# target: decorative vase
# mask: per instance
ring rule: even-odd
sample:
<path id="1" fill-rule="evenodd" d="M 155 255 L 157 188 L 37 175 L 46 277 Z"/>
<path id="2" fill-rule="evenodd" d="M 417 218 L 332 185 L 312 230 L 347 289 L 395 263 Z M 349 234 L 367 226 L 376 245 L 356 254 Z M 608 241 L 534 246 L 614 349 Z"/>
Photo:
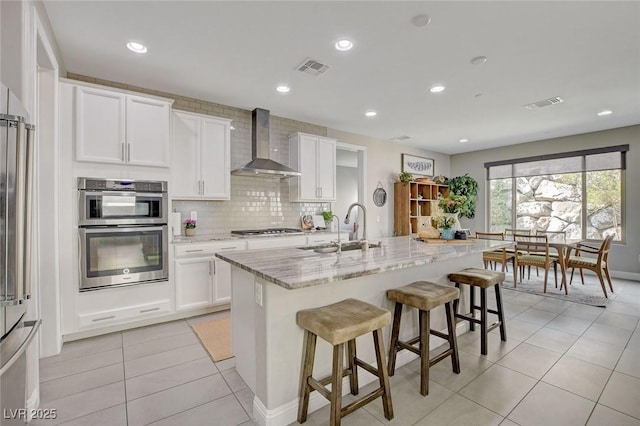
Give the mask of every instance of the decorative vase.
<path id="1" fill-rule="evenodd" d="M 448 217 L 452 217 L 455 219 L 455 223 L 452 225 L 451 229 L 454 231 L 459 230 L 461 229 L 461 225 L 459 221 L 459 212 L 455 212 L 457 213 L 443 213 L 444 216 Z"/>
<path id="2" fill-rule="evenodd" d="M 441 238 L 445 240 L 450 240 L 454 239 L 455 232 L 456 231 L 452 228 L 441 229 Z"/>
<path id="3" fill-rule="evenodd" d="M 195 236 L 196 234 L 196 228 L 185 228 L 185 235 L 188 236 Z"/>

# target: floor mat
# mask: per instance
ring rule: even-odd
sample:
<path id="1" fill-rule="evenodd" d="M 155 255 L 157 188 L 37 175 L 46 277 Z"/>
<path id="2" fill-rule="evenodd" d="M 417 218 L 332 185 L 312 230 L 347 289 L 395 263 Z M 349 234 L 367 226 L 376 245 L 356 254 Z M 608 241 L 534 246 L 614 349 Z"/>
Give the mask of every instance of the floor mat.
<path id="1" fill-rule="evenodd" d="M 231 335 L 231 317 L 219 319 L 196 324 L 192 325 L 192 327 L 202 343 L 213 359 L 216 362 L 233 357 Z"/>
<path id="2" fill-rule="evenodd" d="M 607 302 L 616 298 L 615 293 L 611 293 L 606 281 L 608 298 L 604 297 L 600 284 L 597 277 L 585 274 L 585 285 L 581 284 L 579 273 L 574 277 L 573 284 L 568 286 L 568 295 L 565 295 L 564 290 L 555 287 L 554 283 L 553 272 L 550 270 L 547 288 L 547 292 L 543 294 L 543 276 L 544 272 L 540 271 L 540 277 L 534 276 L 536 272 L 532 270 L 530 280 L 525 279 L 522 283 L 518 283 L 516 288 L 513 287 L 513 273 L 508 271 L 503 288 L 523 292 L 530 293 L 553 298 L 599 307 L 606 307 Z M 560 276 L 557 280 L 560 281 Z"/>

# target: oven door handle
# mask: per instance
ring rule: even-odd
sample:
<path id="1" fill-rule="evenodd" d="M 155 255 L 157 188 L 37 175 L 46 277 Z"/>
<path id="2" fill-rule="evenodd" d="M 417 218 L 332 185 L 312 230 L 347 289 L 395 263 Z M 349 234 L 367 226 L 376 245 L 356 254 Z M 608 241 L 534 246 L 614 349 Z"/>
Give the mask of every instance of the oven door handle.
<path id="1" fill-rule="evenodd" d="M 132 225 L 115 225 L 111 226 L 85 227 L 80 229 L 84 229 L 86 234 L 115 233 L 125 233 L 145 231 L 163 231 L 164 229 L 168 229 L 168 225 L 156 226 Z"/>
<path id="2" fill-rule="evenodd" d="M 144 198 L 163 198 L 168 194 L 164 193 L 138 192 L 126 191 L 92 191 L 80 190 L 87 196 L 126 196 L 130 197 L 132 196 Z"/>

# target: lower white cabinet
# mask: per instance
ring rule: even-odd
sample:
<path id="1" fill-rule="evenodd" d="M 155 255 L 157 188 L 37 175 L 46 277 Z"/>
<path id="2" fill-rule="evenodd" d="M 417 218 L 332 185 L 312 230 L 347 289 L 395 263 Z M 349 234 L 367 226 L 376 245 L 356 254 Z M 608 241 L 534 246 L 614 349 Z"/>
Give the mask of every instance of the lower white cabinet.
<path id="1" fill-rule="evenodd" d="M 176 306 L 177 311 L 201 308 L 231 302 L 231 265 L 214 257 L 215 253 L 223 251 L 242 250 L 246 248 L 246 242 L 241 240 L 213 243 L 187 244 L 176 246 L 175 251 L 175 264 Z"/>
<path id="2" fill-rule="evenodd" d="M 121 307 L 114 309 L 107 309 L 95 312 L 85 313 L 78 314 L 78 325 L 80 329 L 91 327 L 97 327 L 135 320 L 139 320 L 164 314 L 171 313 L 171 302 L 168 298 L 156 301 Z"/>

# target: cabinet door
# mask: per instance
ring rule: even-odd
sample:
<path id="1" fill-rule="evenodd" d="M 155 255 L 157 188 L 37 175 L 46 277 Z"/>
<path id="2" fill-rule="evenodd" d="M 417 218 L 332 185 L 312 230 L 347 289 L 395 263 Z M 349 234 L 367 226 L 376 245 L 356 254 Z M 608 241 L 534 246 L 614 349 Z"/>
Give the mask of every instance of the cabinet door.
<path id="1" fill-rule="evenodd" d="M 214 270 L 215 274 L 214 281 L 214 289 L 213 302 L 214 304 L 225 303 L 229 303 L 231 300 L 231 265 L 225 261 L 219 260 L 214 260 Z"/>
<path id="2" fill-rule="evenodd" d="M 171 188 L 174 198 L 199 198 L 201 194 L 200 165 L 200 118 L 188 114 L 176 113 L 173 114 L 173 152 L 172 159 L 173 163 Z"/>
<path id="3" fill-rule="evenodd" d="M 299 181 L 300 185 L 299 194 L 301 200 L 315 200 L 319 198 L 319 188 L 317 180 L 318 171 L 317 168 L 318 163 L 316 158 L 317 154 L 318 137 L 314 137 L 305 135 L 300 135 L 299 148 L 299 160 L 301 176 Z"/>
<path id="4" fill-rule="evenodd" d="M 76 160 L 105 163 L 123 163 L 125 159 L 125 95 L 104 90 L 79 86 L 75 86 L 75 142 Z"/>
<path id="5" fill-rule="evenodd" d="M 317 185 L 319 188 L 319 198 L 327 201 L 336 199 L 336 142 L 332 139 L 319 138 L 317 148 Z"/>
<path id="6" fill-rule="evenodd" d="M 208 306 L 212 304 L 213 260 L 210 256 L 205 258 L 201 258 L 178 260 L 175 261 L 176 291 L 176 309 L 179 310 L 191 309 Z"/>
<path id="7" fill-rule="evenodd" d="M 201 178 L 203 182 L 203 197 L 217 199 L 230 199 L 230 125 L 228 121 L 202 118 L 201 130 L 201 154 L 200 158 L 201 172 Z"/>
<path id="8" fill-rule="evenodd" d="M 169 167 L 170 119 L 170 104 L 164 101 L 134 96 L 127 96 L 126 115 L 127 162 L 133 165 Z"/>

